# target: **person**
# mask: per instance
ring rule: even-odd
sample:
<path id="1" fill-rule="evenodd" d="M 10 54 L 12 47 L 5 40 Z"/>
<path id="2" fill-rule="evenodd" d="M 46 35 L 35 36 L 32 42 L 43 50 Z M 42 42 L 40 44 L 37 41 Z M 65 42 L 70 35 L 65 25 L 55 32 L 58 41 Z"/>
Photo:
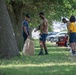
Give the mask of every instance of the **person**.
<path id="1" fill-rule="evenodd" d="M 70 45 L 72 49 L 72 54 L 75 55 L 76 55 L 75 51 L 76 53 L 76 25 L 75 20 L 76 20 L 74 16 L 71 16 L 70 19 L 69 31 L 69 35 L 70 39 L 69 38 Z"/>
<path id="2" fill-rule="evenodd" d="M 67 32 L 66 36 L 68 36 L 68 41 L 69 41 L 69 29 L 70 21 L 69 21 L 65 18 L 63 18 L 62 21 L 64 23 L 66 23 L 68 32 Z M 70 44 L 68 44 L 68 48 L 70 51 L 71 53 L 72 51 L 72 50 L 70 46 Z M 69 43 L 69 42 L 68 42 L 68 43 Z"/>
<path id="3" fill-rule="evenodd" d="M 45 54 L 48 54 L 46 43 L 46 39 L 48 32 L 48 21 L 45 17 L 43 12 L 41 12 L 40 11 L 39 16 L 41 19 L 40 24 L 36 30 L 35 29 L 35 33 L 37 30 L 40 30 L 40 39 L 39 37 L 40 43 L 40 51 L 38 55 L 43 55 L 44 54 L 43 51 L 43 47 L 45 51 Z"/>
<path id="4" fill-rule="evenodd" d="M 64 23 L 66 23 L 67 27 L 68 32 L 69 30 L 70 21 L 69 21 L 65 18 L 63 18 L 62 21 Z"/>
<path id="5" fill-rule="evenodd" d="M 30 21 L 30 15 L 28 14 L 26 14 L 24 20 L 22 24 L 23 33 L 24 43 L 28 37 L 29 39 L 29 26 L 28 22 Z"/>

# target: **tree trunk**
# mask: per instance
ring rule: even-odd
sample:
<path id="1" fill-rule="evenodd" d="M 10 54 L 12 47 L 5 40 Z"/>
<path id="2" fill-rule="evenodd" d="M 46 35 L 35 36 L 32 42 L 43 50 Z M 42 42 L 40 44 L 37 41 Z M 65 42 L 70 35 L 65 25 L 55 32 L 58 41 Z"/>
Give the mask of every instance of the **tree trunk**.
<path id="1" fill-rule="evenodd" d="M 0 58 L 8 58 L 13 57 L 19 55 L 19 54 L 16 42 L 15 37 L 14 30 L 13 30 L 11 22 L 9 16 L 6 6 L 4 0 L 0 0 Z"/>
<path id="2" fill-rule="evenodd" d="M 9 9 L 10 16 L 11 16 L 11 20 L 14 24 L 13 25 L 15 31 L 17 44 L 19 50 L 21 51 L 23 46 L 23 42 L 22 31 L 22 8 L 23 4 L 21 0 L 21 2 L 16 2 L 15 0 L 11 0 L 11 2 L 10 2 L 12 7 L 12 11 L 13 11 L 12 13 Z M 12 18 L 12 16 L 14 16 L 14 18 Z M 13 15 L 12 14 L 13 12 Z"/>

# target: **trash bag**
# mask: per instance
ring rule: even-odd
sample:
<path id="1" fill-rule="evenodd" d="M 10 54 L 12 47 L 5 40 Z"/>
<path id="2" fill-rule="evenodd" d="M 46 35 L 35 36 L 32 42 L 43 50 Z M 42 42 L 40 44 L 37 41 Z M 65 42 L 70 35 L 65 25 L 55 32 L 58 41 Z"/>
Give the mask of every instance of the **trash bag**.
<path id="1" fill-rule="evenodd" d="M 23 48 L 22 54 L 25 55 L 34 55 L 34 42 L 28 38 L 26 39 L 28 40 L 26 40 L 24 45 Z"/>

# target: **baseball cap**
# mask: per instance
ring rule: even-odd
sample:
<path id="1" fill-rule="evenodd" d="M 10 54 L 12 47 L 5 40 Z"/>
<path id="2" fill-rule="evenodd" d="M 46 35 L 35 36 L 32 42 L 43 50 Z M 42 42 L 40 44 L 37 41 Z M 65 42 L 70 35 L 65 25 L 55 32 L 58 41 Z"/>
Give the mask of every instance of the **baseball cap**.
<path id="1" fill-rule="evenodd" d="M 30 18 L 30 15 L 28 14 L 24 15 L 28 18 Z"/>
<path id="2" fill-rule="evenodd" d="M 38 13 L 41 15 L 44 15 L 44 13 L 42 12 Z"/>

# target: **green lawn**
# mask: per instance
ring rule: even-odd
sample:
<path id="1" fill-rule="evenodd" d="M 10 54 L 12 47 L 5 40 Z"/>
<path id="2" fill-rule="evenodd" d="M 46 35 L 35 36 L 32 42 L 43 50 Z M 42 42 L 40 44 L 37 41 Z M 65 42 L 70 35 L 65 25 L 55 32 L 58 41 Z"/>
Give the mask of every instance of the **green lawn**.
<path id="1" fill-rule="evenodd" d="M 63 47 L 58 47 L 50 43 L 47 43 L 49 54 L 47 55 L 38 56 L 39 48 L 39 46 L 38 41 L 35 41 L 35 54 L 32 56 L 25 56 L 21 55 L 21 57 L 16 57 L 8 60 L 4 59 L 0 59 L 0 75 L 76 75 L 76 56 L 71 56 L 70 53 L 67 48 Z"/>

